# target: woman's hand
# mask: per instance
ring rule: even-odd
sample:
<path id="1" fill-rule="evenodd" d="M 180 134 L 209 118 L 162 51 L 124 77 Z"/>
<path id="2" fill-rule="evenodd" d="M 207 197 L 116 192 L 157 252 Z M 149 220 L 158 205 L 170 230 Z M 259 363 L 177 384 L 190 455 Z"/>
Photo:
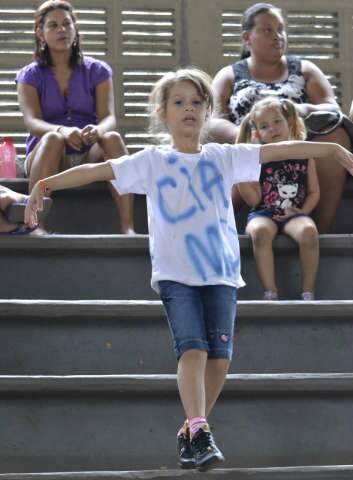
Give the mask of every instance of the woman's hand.
<path id="1" fill-rule="evenodd" d="M 69 127 L 64 126 L 60 127 L 60 132 L 63 136 L 65 140 L 66 144 L 75 150 L 80 151 L 83 145 L 83 142 L 81 137 L 82 131 L 77 127 Z"/>
<path id="2" fill-rule="evenodd" d="M 37 212 L 43 210 L 43 203 L 44 193 L 41 183 L 37 182 L 34 187 L 29 197 L 25 208 L 24 221 L 28 226 L 32 228 L 38 225 L 38 219 Z"/>
<path id="3" fill-rule="evenodd" d="M 88 124 L 83 128 L 81 132 L 81 136 L 82 140 L 85 145 L 92 145 L 98 141 L 99 139 L 99 132 L 97 126 L 92 124 Z"/>

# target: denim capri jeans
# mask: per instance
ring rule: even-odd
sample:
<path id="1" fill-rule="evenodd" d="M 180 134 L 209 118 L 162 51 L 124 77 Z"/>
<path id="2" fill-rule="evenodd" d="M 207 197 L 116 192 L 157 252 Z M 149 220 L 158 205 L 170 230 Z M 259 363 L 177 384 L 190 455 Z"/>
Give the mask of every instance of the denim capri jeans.
<path id="1" fill-rule="evenodd" d="M 233 351 L 233 342 L 236 311 L 237 292 L 235 287 L 224 285 L 191 286 L 173 281 L 164 280 L 159 282 L 160 295 L 166 312 L 174 344 L 174 349 L 178 360 L 185 351 L 196 349 L 208 352 L 208 358 L 231 360 Z"/>

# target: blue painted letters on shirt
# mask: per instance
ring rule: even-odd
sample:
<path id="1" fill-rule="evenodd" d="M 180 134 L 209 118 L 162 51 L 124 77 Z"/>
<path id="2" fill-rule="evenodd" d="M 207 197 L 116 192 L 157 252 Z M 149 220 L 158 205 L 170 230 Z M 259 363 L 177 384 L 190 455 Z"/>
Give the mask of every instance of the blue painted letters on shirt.
<path id="1" fill-rule="evenodd" d="M 202 202 L 196 192 L 192 184 L 192 180 L 190 175 L 188 171 L 185 167 L 181 167 L 180 170 L 181 173 L 187 178 L 188 182 L 188 187 L 190 192 L 196 201 L 200 210 L 204 212 L 205 208 Z"/>
<path id="2" fill-rule="evenodd" d="M 169 176 L 162 177 L 157 183 L 158 193 L 158 202 L 160 211 L 165 221 L 172 224 L 189 219 L 199 211 L 205 211 L 206 208 L 196 191 L 192 183 L 191 175 L 185 166 L 181 166 L 178 170 L 181 175 L 186 178 L 189 191 L 191 195 L 189 208 L 182 212 L 174 213 L 169 210 L 165 198 L 166 188 L 178 188 L 178 183 L 175 177 Z M 222 175 L 215 163 L 209 160 L 201 158 L 196 167 L 200 180 L 202 192 L 205 194 L 209 201 L 214 202 L 213 189 L 216 189 L 221 197 L 225 208 L 228 208 L 229 204 L 224 188 L 224 180 Z M 178 161 L 176 154 L 171 154 L 166 161 L 171 165 L 177 165 Z"/>
<path id="3" fill-rule="evenodd" d="M 219 192 L 222 197 L 225 208 L 228 208 L 228 201 L 225 194 L 224 187 L 224 182 L 223 177 L 214 163 L 206 159 L 201 159 L 199 163 L 200 174 L 201 178 L 202 189 L 204 193 L 205 193 L 209 200 L 213 201 L 213 197 L 212 190 L 215 186 L 219 191 Z"/>
<path id="4" fill-rule="evenodd" d="M 191 217 L 196 213 L 197 207 L 193 206 L 183 212 L 178 214 L 179 215 L 174 214 L 168 210 L 166 203 L 163 196 L 163 192 L 165 188 L 177 188 L 177 183 L 175 179 L 171 177 L 164 177 L 157 183 L 158 189 L 158 200 L 160 211 L 164 220 L 168 222 L 173 224 Z"/>
<path id="5" fill-rule="evenodd" d="M 223 241 L 220 230 L 215 225 L 211 225 L 206 228 L 206 240 L 207 244 L 203 243 L 198 237 L 190 233 L 185 236 L 185 241 L 187 252 L 191 262 L 203 281 L 207 280 L 206 272 L 203 263 L 206 262 L 216 274 L 221 276 L 225 274 L 228 277 L 234 275 L 237 271 L 239 267 L 239 258 L 235 258 L 233 252 L 227 248 L 227 243 Z"/>
<path id="6" fill-rule="evenodd" d="M 240 265 L 239 257 L 232 249 L 228 243 L 227 234 L 221 230 L 224 223 L 230 231 L 227 220 L 229 204 L 228 196 L 225 191 L 224 178 L 216 163 L 202 156 L 196 164 L 180 163 L 178 156 L 174 152 L 166 159 L 170 168 L 168 174 L 158 180 L 157 184 L 157 195 L 159 210 L 162 218 L 172 229 L 175 224 L 189 220 L 198 214 L 208 215 L 208 208 L 217 203 L 223 212 L 217 212 L 213 211 L 210 218 L 215 218 L 214 223 L 209 223 L 202 232 L 195 233 L 191 232 L 185 234 L 184 238 L 185 252 L 190 262 L 202 281 L 207 281 L 210 271 L 220 277 L 232 277 L 238 273 Z M 180 188 L 187 196 L 182 208 L 178 203 L 177 193 Z M 219 213 L 220 219 L 216 219 Z"/>

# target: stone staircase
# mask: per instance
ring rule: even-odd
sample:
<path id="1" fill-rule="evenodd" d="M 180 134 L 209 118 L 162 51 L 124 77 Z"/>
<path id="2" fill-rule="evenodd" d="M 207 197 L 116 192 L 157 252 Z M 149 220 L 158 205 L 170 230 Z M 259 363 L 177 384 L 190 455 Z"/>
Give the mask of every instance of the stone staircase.
<path id="1" fill-rule="evenodd" d="M 183 417 L 177 391 L 175 375 L 176 364 L 161 303 L 149 287 L 150 266 L 144 198 L 136 198 L 136 226 L 141 235 L 134 237 L 117 236 L 119 227 L 114 206 L 103 183 L 86 188 L 56 193 L 47 228 L 57 233 L 42 237 L 0 237 L 0 328 L 2 343 L 0 356 L 0 480 L 151 479 L 192 479 L 201 473 L 177 470 L 175 454 L 175 432 Z M 300 272 L 295 245 L 286 238 L 278 238 L 275 245 L 282 297 L 289 300 L 277 302 L 263 302 L 248 237 L 241 236 L 243 271 L 249 285 L 239 291 L 237 333 L 234 358 L 224 391 L 210 419 L 227 460 L 223 468 L 201 474 L 203 478 L 271 480 L 353 479 L 352 451 L 353 439 L 353 246 L 351 234 L 340 234 L 321 236 L 321 262 L 317 288 L 318 300 L 314 302 L 298 302 Z M 5 183 L 18 191 L 26 191 L 26 180 Z M 351 183 L 349 183 L 342 208 L 349 209 Z M 335 226 L 348 219 L 339 211 Z"/>
<path id="2" fill-rule="evenodd" d="M 0 284 L 0 298 L 80 299 L 84 300 L 95 299 L 151 299 L 157 299 L 157 295 L 150 289 L 150 275 L 151 269 L 147 234 L 132 237 L 117 235 L 61 235 L 55 234 L 44 238 L 34 237 L 1 237 L 0 262 L 7 276 L 7 281 Z M 317 299 L 346 300 L 353 299 L 353 236 L 349 234 L 341 235 L 323 235 L 320 239 L 321 259 L 319 273 L 316 286 Z M 276 263 L 280 297 L 294 300 L 300 297 L 300 269 L 297 246 L 293 241 L 284 236 L 280 236 L 275 239 Z M 240 243 L 242 258 L 242 272 L 248 283 L 246 287 L 239 290 L 239 298 L 243 300 L 253 300 L 262 298 L 262 289 L 258 278 L 250 239 L 246 236 L 240 236 Z"/>
<path id="3" fill-rule="evenodd" d="M 223 469 L 215 470 L 209 473 L 202 473 L 202 479 L 210 480 L 218 477 L 223 479 L 238 480 L 312 480 L 351 480 L 353 470 L 351 466 L 339 466 L 335 467 L 328 466 L 324 467 L 293 467 L 275 468 Z M 180 470 L 150 470 L 146 471 L 129 471 L 123 472 L 119 471 L 89 472 L 82 473 L 78 472 L 54 473 L 18 474 L 0 474 L 0 480 L 114 480 L 118 479 L 133 480 L 150 480 L 154 479 L 163 480 L 183 479 L 181 480 L 200 478 L 200 474 L 195 472 L 187 472 Z"/>
<path id="4" fill-rule="evenodd" d="M 118 234 L 120 230 L 120 223 L 117 211 L 105 182 L 101 182 L 77 189 L 54 192 L 53 197 L 55 201 L 47 222 L 48 230 L 56 233 L 67 234 Z M 337 212 L 336 218 L 332 226 L 332 233 L 341 234 L 353 233 L 353 223 L 351 219 L 353 200 L 353 177 L 348 177 L 342 201 Z M 135 224 L 137 233 L 148 234 L 145 197 L 141 195 L 135 195 Z M 0 179 L 1 183 L 16 191 L 27 194 L 28 188 L 28 180 L 21 178 L 3 181 Z M 244 233 L 248 208 L 242 203 L 237 214 L 237 227 L 239 233 Z M 68 210 L 67 204 L 71 204 Z"/>
<path id="5" fill-rule="evenodd" d="M 2 347 L 0 351 L 0 375 L 136 375 L 171 374 L 175 372 L 176 364 L 162 306 L 159 301 L 128 300 L 93 300 L 89 301 L 75 300 L 1 300 L 0 305 Z M 326 301 L 311 302 L 275 302 L 239 301 L 238 308 L 236 354 L 230 369 L 231 374 L 330 373 L 351 373 L 353 361 L 352 339 L 353 335 L 353 301 Z M 131 352 L 132 341 L 135 347 Z"/>

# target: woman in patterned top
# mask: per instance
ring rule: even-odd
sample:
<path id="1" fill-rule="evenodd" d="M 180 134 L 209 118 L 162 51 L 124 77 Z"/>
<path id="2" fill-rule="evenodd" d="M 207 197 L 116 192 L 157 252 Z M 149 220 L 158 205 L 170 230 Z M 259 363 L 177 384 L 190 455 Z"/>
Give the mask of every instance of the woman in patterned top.
<path id="1" fill-rule="evenodd" d="M 220 70 L 215 77 L 213 85 L 219 106 L 217 117 L 212 120 L 210 134 L 216 141 L 233 143 L 238 134 L 240 122 L 249 111 L 255 100 L 264 95 L 269 94 L 292 100 L 295 104 L 300 117 L 306 117 L 309 113 L 317 111 L 339 111 L 339 107 L 335 99 L 333 89 L 323 73 L 316 65 L 307 60 L 300 60 L 292 56 L 286 55 L 287 39 L 284 21 L 280 10 L 271 4 L 265 3 L 258 3 L 245 10 L 242 22 L 242 38 L 244 45 L 242 55 L 242 60 Z M 317 166 L 320 188 L 326 194 L 321 197 L 315 212 L 317 224 L 320 232 L 327 232 L 333 220 L 343 192 L 346 174 L 340 165 L 332 163 L 331 158 L 327 157 L 319 162 Z M 339 127 L 331 133 L 311 138 L 314 141 L 334 142 L 351 149 L 350 138 L 344 129 Z"/>

